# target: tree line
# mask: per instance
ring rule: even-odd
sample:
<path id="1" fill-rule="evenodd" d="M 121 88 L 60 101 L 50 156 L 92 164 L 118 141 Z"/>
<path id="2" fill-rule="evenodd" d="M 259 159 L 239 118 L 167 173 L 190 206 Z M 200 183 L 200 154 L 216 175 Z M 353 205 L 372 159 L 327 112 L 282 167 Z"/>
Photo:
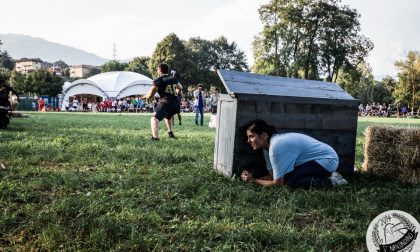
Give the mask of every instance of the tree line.
<path id="1" fill-rule="evenodd" d="M 152 78 L 157 78 L 157 73 L 156 68 L 159 63 L 164 62 L 168 63 L 172 69 L 176 71 L 178 77 L 184 86 L 194 86 L 200 82 L 207 90 L 211 87 L 217 87 L 223 90 L 224 87 L 217 75 L 216 70 L 223 69 L 241 71 L 249 71 L 249 67 L 246 62 L 246 57 L 244 51 L 240 50 L 235 42 L 229 42 L 226 37 L 222 36 L 212 41 L 203 39 L 199 37 L 191 38 L 185 41 L 180 39 L 175 33 L 171 33 L 162 39 L 157 45 L 151 57 L 140 57 L 134 58 L 130 63 L 122 63 L 114 60 L 108 62 L 101 67 L 101 72 L 118 71 L 130 71 L 137 72 Z"/>
<path id="2" fill-rule="evenodd" d="M 367 56 L 374 46 L 370 39 L 360 34 L 360 13 L 346 5 L 341 4 L 341 0 L 271 0 L 268 4 L 262 5 L 259 9 L 260 19 L 264 25 L 262 30 L 255 38 L 253 43 L 254 63 L 252 71 L 256 73 L 324 81 L 335 82 L 353 96 L 365 104 L 375 102 L 385 103 L 404 104 L 413 109 L 419 107 L 420 89 L 420 61 L 419 52 L 414 51 L 408 52 L 407 59 L 394 62 L 398 72 L 398 81 L 389 76 L 380 81 L 375 81 L 372 73 L 372 69 L 366 61 Z"/>
<path id="3" fill-rule="evenodd" d="M 156 66 L 162 62 L 166 62 L 177 72 L 177 76 L 183 85 L 191 88 L 200 82 L 207 89 L 213 87 L 224 88 L 215 70 L 222 69 L 241 71 L 253 71 L 254 73 L 333 82 L 337 83 L 351 95 L 365 104 L 372 102 L 402 104 L 415 108 L 419 106 L 420 90 L 420 54 L 416 51 L 409 51 L 406 59 L 395 62 L 398 73 L 398 79 L 388 76 L 380 81 L 375 81 L 371 68 L 365 59 L 374 46 L 370 39 L 361 34 L 360 15 L 356 10 L 342 4 L 340 0 L 271 0 L 266 4 L 261 6 L 258 10 L 263 27 L 262 31 L 254 37 L 253 46 L 254 64 L 251 69 L 247 64 L 245 54 L 234 42 L 230 42 L 223 36 L 213 40 L 208 40 L 197 37 L 182 40 L 174 33 L 169 34 L 160 41 L 150 57 L 137 57 L 127 63 L 112 60 L 101 66 L 101 72 L 116 71 L 133 71 L 153 78 L 157 77 Z M 40 85 L 36 82 L 43 78 L 49 80 L 54 77 L 39 73 L 24 77 L 30 80 L 23 81 L 21 76 L 12 72 L 10 82 L 25 91 L 42 92 L 42 88 L 29 88 L 32 79 L 35 86 Z M 7 53 L 0 50 L 0 67 L 10 69 L 14 62 Z M 63 61 L 53 63 L 65 70 L 69 68 Z"/>

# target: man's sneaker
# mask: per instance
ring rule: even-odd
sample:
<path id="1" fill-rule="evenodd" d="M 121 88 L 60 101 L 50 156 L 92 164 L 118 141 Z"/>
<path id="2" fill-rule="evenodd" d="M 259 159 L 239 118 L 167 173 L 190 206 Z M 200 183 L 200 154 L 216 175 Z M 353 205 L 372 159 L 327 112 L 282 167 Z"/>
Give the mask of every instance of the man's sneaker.
<path id="1" fill-rule="evenodd" d="M 159 141 L 161 139 L 157 138 L 156 138 L 152 136 L 151 139 L 151 141 Z"/>
<path id="2" fill-rule="evenodd" d="M 330 179 L 333 186 L 339 186 L 348 184 L 348 181 L 342 177 L 343 176 L 339 173 L 334 171 L 335 172 L 332 172 L 330 177 L 328 178 Z"/>
<path id="3" fill-rule="evenodd" d="M 168 132 L 169 138 L 177 139 L 172 131 L 170 132 Z"/>

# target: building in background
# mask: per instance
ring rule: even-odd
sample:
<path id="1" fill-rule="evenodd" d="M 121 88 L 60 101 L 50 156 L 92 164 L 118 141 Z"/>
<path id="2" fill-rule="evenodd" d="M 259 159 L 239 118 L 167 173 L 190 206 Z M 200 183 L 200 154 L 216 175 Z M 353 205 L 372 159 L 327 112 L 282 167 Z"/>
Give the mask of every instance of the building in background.
<path id="1" fill-rule="evenodd" d="M 19 60 L 14 61 L 16 62 L 15 67 L 16 71 L 20 72 L 25 74 L 34 71 L 39 70 L 43 68 L 43 62 L 41 59 L 37 58 L 32 59 L 28 58 L 23 58 Z"/>
<path id="2" fill-rule="evenodd" d="M 76 65 L 70 67 L 70 78 L 86 78 L 96 74 L 100 73 L 100 69 L 97 67 L 89 65 Z"/>
<path id="3" fill-rule="evenodd" d="M 48 72 L 52 74 L 56 74 L 58 76 L 62 76 L 62 69 L 59 67 L 57 67 L 53 65 L 52 67 L 48 67 L 47 70 Z"/>

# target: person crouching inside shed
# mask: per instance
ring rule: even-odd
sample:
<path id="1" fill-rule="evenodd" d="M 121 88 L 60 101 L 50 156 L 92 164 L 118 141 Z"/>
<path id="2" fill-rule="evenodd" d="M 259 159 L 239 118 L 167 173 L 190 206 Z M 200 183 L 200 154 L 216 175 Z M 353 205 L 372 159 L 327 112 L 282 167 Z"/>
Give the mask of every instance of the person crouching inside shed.
<path id="1" fill-rule="evenodd" d="M 172 130 L 172 126 L 171 119 L 175 114 L 179 113 L 179 104 L 177 99 L 177 95 L 182 89 L 182 87 L 178 80 L 174 77 L 169 75 L 169 66 L 165 63 L 160 63 L 157 69 L 159 76 L 158 78 L 154 80 L 151 88 L 148 92 L 143 98 L 149 99 L 154 96 L 157 91 L 160 97 L 160 101 L 156 108 L 156 109 L 151 118 L 151 122 L 152 140 L 154 141 L 159 140 L 159 123 L 164 117 L 168 132 L 169 138 L 176 138 Z"/>
<path id="2" fill-rule="evenodd" d="M 253 182 L 262 186 L 286 185 L 292 188 L 318 188 L 332 185 L 334 186 L 343 185 L 349 183 L 336 171 L 339 163 L 338 155 L 332 147 L 311 137 L 304 134 L 296 133 L 287 133 L 277 134 L 276 130 L 273 126 L 269 126 L 265 121 L 257 119 L 248 124 L 246 132 L 248 138 L 248 142 L 254 150 L 263 149 L 264 156 L 266 163 L 266 167 L 269 175 L 259 178 L 254 178 L 252 173 L 248 170 L 244 170 L 241 175 L 241 179 L 245 182 Z"/>

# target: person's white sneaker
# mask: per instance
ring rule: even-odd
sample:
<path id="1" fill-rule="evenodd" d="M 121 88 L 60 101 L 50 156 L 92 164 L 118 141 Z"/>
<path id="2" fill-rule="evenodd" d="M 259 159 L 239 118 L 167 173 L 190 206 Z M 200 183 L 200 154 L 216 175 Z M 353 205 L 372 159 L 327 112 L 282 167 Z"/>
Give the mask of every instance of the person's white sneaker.
<path id="1" fill-rule="evenodd" d="M 332 172 L 330 177 L 328 178 L 330 179 L 333 186 L 339 186 L 348 184 L 348 181 L 346 179 L 345 180 L 341 174 L 335 171 L 333 172 Z"/>

